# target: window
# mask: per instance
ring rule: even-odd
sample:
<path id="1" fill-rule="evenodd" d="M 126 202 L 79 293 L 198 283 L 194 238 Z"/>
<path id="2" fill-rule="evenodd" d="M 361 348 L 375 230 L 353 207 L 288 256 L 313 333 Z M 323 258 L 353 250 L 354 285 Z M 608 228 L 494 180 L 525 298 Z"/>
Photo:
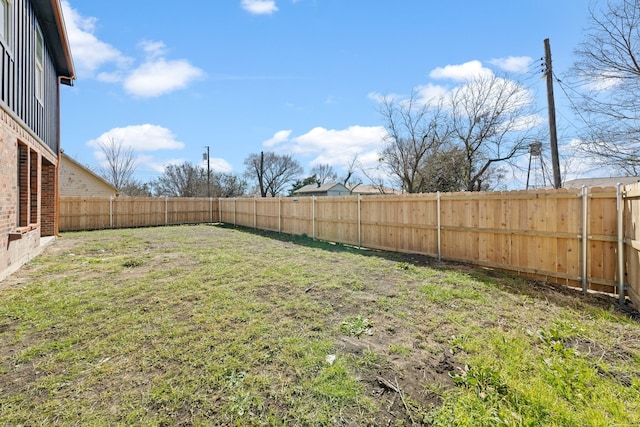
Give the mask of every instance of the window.
<path id="1" fill-rule="evenodd" d="M 8 0 L 0 0 L 0 40 L 1 40 L 8 44 L 9 37 L 10 13 L 10 8 Z"/>
<path id="2" fill-rule="evenodd" d="M 44 44 L 42 34 L 38 27 L 36 28 L 36 32 L 35 36 L 36 40 L 35 53 L 36 56 L 35 61 L 35 94 L 37 99 L 42 102 L 43 98 L 44 88 Z"/>

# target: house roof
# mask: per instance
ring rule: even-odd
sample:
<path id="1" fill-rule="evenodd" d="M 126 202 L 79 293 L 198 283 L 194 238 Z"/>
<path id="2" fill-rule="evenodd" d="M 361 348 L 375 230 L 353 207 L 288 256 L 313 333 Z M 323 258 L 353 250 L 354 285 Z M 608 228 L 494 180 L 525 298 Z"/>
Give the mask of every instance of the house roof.
<path id="1" fill-rule="evenodd" d="M 343 185 L 339 183 L 328 183 L 319 186 L 316 184 L 310 184 L 302 187 L 294 192 L 296 194 L 315 193 L 319 193 L 328 192 L 336 187 L 342 187 L 338 190 L 350 191 Z"/>
<path id="2" fill-rule="evenodd" d="M 75 72 L 72 57 L 61 7 L 60 0 L 31 0 L 36 15 L 51 55 L 58 76 L 61 77 L 60 81 L 64 84 L 71 85 L 75 77 Z"/>
<path id="3" fill-rule="evenodd" d="M 630 184 L 640 182 L 640 177 L 628 176 L 623 177 L 613 177 L 591 178 L 581 178 L 567 181 L 563 184 L 563 188 L 581 188 L 582 186 L 591 187 L 601 187 L 614 186 L 619 183 L 624 184 Z"/>
<path id="4" fill-rule="evenodd" d="M 117 195 L 121 192 L 109 182 L 94 172 L 90 169 L 63 153 L 61 155 L 61 159 L 69 162 L 84 170 L 85 171 L 97 180 L 98 180 L 107 186 L 113 189 L 113 190 Z"/>
<path id="5" fill-rule="evenodd" d="M 385 186 L 381 187 L 373 185 L 369 185 L 359 184 L 361 185 L 350 186 L 349 188 L 353 194 L 371 195 L 386 194 L 402 194 L 402 192 L 393 188 Z"/>

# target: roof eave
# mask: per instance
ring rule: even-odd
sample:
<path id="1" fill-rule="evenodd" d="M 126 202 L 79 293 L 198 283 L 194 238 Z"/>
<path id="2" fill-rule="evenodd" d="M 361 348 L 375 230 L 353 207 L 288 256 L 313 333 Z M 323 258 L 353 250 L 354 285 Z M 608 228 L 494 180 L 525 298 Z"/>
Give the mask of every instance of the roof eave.
<path id="1" fill-rule="evenodd" d="M 60 83 L 68 85 L 72 85 L 75 78 L 75 71 L 63 15 L 60 0 L 31 0 L 44 36 L 48 44 Z"/>

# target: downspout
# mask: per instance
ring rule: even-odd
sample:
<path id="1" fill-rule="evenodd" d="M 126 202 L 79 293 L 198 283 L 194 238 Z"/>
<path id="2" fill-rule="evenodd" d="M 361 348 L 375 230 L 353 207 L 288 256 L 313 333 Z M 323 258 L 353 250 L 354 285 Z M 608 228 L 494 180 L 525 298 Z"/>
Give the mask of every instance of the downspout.
<path id="1" fill-rule="evenodd" d="M 60 199 L 60 191 L 59 193 L 60 179 L 59 174 L 62 150 L 61 149 L 61 125 L 60 86 L 62 77 L 58 76 L 58 84 L 56 85 L 57 95 L 57 145 L 57 158 L 55 164 L 55 202 L 54 225 L 53 232 L 54 236 L 59 237 L 59 221 Z M 40 220 L 42 223 L 42 218 Z M 42 182 L 41 187 L 42 189 Z"/>

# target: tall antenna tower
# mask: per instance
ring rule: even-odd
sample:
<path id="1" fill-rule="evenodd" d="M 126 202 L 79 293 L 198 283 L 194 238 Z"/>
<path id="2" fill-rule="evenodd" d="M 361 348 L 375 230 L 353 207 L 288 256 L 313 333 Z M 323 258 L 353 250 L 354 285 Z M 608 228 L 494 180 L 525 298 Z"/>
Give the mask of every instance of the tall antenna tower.
<path id="1" fill-rule="evenodd" d="M 547 176 L 548 172 L 546 171 L 542 152 L 542 144 L 539 140 L 529 145 L 529 163 L 527 175 L 526 190 L 547 187 Z M 549 183 L 553 182 L 549 178 Z"/>

